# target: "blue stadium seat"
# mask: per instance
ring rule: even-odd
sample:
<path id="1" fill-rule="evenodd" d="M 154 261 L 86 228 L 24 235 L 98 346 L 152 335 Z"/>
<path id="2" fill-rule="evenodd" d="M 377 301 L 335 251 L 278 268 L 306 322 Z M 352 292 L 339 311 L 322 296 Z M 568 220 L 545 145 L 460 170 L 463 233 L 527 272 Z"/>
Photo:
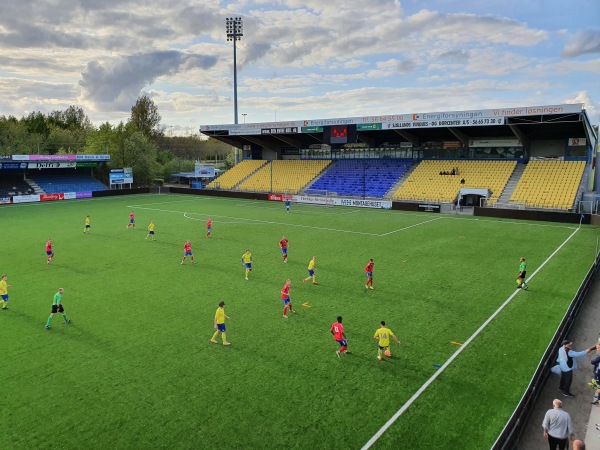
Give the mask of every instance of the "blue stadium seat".
<path id="1" fill-rule="evenodd" d="M 336 160 L 325 173 L 308 188 L 312 189 L 325 190 L 335 193 L 340 196 L 350 196 L 382 198 L 411 165 L 413 161 L 406 159 L 359 159 L 355 160 Z"/>
<path id="2" fill-rule="evenodd" d="M 31 179 L 37 183 L 44 192 L 49 193 L 79 192 L 98 191 L 109 190 L 106 186 L 97 180 L 88 175 L 82 174 L 75 174 L 71 175 L 61 175 L 57 176 L 39 175 L 31 176 Z"/>

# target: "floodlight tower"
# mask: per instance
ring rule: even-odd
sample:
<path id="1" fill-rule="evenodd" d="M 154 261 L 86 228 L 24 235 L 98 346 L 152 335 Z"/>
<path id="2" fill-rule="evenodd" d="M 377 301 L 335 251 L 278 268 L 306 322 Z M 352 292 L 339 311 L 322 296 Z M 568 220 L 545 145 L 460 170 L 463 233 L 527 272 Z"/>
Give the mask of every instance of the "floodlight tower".
<path id="1" fill-rule="evenodd" d="M 237 93 L 237 78 L 236 43 L 243 35 L 243 21 L 241 17 L 228 17 L 226 20 L 226 25 L 227 41 L 233 41 L 233 63 L 234 85 L 234 123 L 238 125 L 238 116 Z"/>

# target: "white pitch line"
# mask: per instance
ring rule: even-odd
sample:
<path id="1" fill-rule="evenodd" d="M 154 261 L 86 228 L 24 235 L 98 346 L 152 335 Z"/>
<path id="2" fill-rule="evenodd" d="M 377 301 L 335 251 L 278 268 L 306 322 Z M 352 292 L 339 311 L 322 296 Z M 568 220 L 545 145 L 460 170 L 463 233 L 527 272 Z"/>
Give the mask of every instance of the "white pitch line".
<path id="1" fill-rule="evenodd" d="M 190 199 L 189 198 L 185 200 L 177 200 L 173 201 L 161 202 L 148 203 L 140 205 L 131 205 L 127 207 L 136 207 L 152 205 L 159 205 L 175 203 L 188 202 L 192 202 L 198 200 L 206 200 L 205 198 L 201 198 L 197 199 L 196 198 Z"/>
<path id="2" fill-rule="evenodd" d="M 406 227 L 378 235 L 380 236 L 384 236 L 409 229 L 417 226 L 421 225 L 438 220 L 442 219 L 442 217 L 436 217 L 438 218 L 431 219 L 426 221 L 411 225 Z"/>
<path id="3" fill-rule="evenodd" d="M 298 205 L 294 205 L 294 209 L 298 209 L 300 210 L 302 214 L 312 214 L 329 215 L 333 215 L 340 216 L 354 214 L 358 212 L 357 210 L 353 210 L 346 212 L 337 212 L 325 213 L 322 211 L 314 211 L 308 210 L 302 207 L 298 208 Z M 235 206 L 237 207 L 252 208 L 272 210 L 272 211 L 279 210 L 279 206 L 256 205 L 241 203 L 237 203 Z M 280 209 L 283 211 L 283 208 Z"/>
<path id="4" fill-rule="evenodd" d="M 339 229 L 324 227 L 319 227 L 307 225 L 285 223 L 270 221 L 266 221 L 258 219 L 249 219 L 234 217 L 214 215 L 211 217 L 222 217 L 230 219 L 239 220 L 244 221 L 240 223 L 248 225 L 256 224 L 261 225 L 267 224 L 272 225 L 281 225 L 304 228 L 307 228 L 319 230 L 341 232 L 347 233 L 364 235 L 373 236 L 379 237 L 379 234 L 355 231 Z M 185 218 L 193 219 L 187 216 L 188 212 L 183 212 Z M 208 215 L 204 214 L 189 213 L 191 214 L 202 215 Z M 182 213 L 181 211 L 177 211 L 178 213 Z"/>
<path id="5" fill-rule="evenodd" d="M 420 396 L 435 380 L 460 354 L 487 326 L 512 300 L 518 294 L 521 289 L 516 289 L 508 298 L 454 353 L 421 387 L 375 434 L 360 450 L 368 450 L 394 423 Z M 579 230 L 577 227 L 566 239 L 533 273 L 526 281 L 530 281 L 562 248 Z"/>
<path id="6" fill-rule="evenodd" d="M 283 223 L 270 221 L 266 221 L 258 219 L 249 219 L 234 217 L 213 215 L 212 217 L 222 217 L 237 220 L 241 220 L 246 222 L 238 222 L 236 223 L 255 224 L 266 224 L 283 225 L 296 227 L 316 229 L 321 230 L 343 232 L 355 234 L 370 235 L 368 236 L 382 237 L 392 233 L 394 233 L 408 229 L 437 220 L 442 219 L 442 217 L 440 217 L 423 222 L 415 224 L 393 231 L 381 234 L 368 233 L 348 230 L 344 230 L 322 227 L 318 227 L 306 225 Z M 187 216 L 188 212 L 183 212 L 185 218 L 195 220 L 199 220 Z M 207 216 L 207 214 L 193 213 L 188 214 Z"/>

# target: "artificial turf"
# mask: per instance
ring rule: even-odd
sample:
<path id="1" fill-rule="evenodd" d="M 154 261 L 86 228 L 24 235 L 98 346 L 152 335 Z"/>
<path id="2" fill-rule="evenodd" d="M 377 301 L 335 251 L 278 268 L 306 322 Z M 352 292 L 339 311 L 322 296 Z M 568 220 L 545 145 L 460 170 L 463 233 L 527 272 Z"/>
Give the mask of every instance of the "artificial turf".
<path id="1" fill-rule="evenodd" d="M 0 435 L 0 448 L 120 449 L 143 448 L 360 448 L 438 370 L 459 347 L 451 342 L 465 342 L 515 291 L 520 256 L 526 257 L 530 276 L 574 231 L 577 226 L 354 208 L 293 205 L 289 215 L 281 203 L 175 195 L 143 195 L 0 207 L 0 272 L 9 274 L 10 311 L 0 311 L 3 431 Z M 512 413 L 548 343 L 593 260 L 598 228 L 583 226 L 510 303 L 417 399 L 375 444 L 375 448 L 490 448 Z M 392 358 L 379 362 L 373 334 L 383 319 L 403 343 L 392 349 Z M 209 343 L 218 301 L 226 301 L 228 347 Z M 73 323 L 65 326 L 58 314 L 49 331 L 44 329 L 53 294 L 64 287 L 64 306 Z M 342 315 L 351 354 L 338 359 L 335 352 L 339 347 L 328 330 L 338 315 Z M 292 279 L 291 298 L 297 313 L 283 320 L 280 290 L 287 278 Z M 364 292 L 364 268 L 370 257 L 375 260 L 374 291 Z M 316 256 L 318 286 L 303 282 L 310 257 Z M 253 270 L 246 282 L 240 256 L 248 247 L 253 255 Z M 180 264 L 185 240 L 191 239 L 196 264 Z M 283 263 L 278 243 L 284 233 L 289 238 L 289 263 Z M 51 236 L 57 257 L 46 265 L 44 243 Z M 150 219 L 156 223 L 156 241 L 144 240 Z M 205 220 L 210 215 L 213 221 L 212 238 L 205 238 Z M 130 211 L 136 212 L 136 230 L 126 228 Z M 92 233 L 83 234 L 84 220 L 90 214 Z"/>

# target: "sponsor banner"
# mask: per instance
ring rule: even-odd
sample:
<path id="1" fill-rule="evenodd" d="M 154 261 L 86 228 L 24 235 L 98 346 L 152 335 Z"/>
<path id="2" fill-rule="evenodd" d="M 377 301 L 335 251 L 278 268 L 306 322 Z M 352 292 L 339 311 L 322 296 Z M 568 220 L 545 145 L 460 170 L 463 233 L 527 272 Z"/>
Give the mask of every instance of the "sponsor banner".
<path id="1" fill-rule="evenodd" d="M 12 155 L 12 160 L 15 161 L 29 161 L 29 155 Z"/>
<path id="2" fill-rule="evenodd" d="M 395 122 L 386 124 L 386 128 L 391 129 L 424 128 L 454 127 L 477 126 L 496 126 L 504 124 L 504 117 L 485 117 L 473 119 L 431 120 L 423 120 L 415 117 L 422 117 L 416 113 L 411 121 L 399 122 Z"/>
<path id="3" fill-rule="evenodd" d="M 440 213 L 441 208 L 439 204 L 419 204 L 418 207 L 418 211 L 429 212 L 433 212 Z"/>
<path id="4" fill-rule="evenodd" d="M 78 162 L 80 161 L 76 162 L 76 166 L 77 168 L 84 167 L 97 167 L 98 163 L 99 162 Z"/>
<path id="5" fill-rule="evenodd" d="M 3 169 L 11 170 L 20 169 L 27 169 L 29 163 L 25 162 L 3 162 L 5 163 L 0 163 L 0 168 Z"/>
<path id="6" fill-rule="evenodd" d="M 88 155 L 84 154 L 82 155 L 76 155 L 76 160 L 79 161 L 89 160 L 94 161 L 109 161 L 111 156 L 107 154 L 103 155 Z"/>
<path id="7" fill-rule="evenodd" d="M 334 204 L 338 206 L 347 206 L 368 208 L 387 209 L 392 209 L 392 202 L 383 200 L 367 200 L 361 199 L 339 198 L 335 198 Z"/>
<path id="8" fill-rule="evenodd" d="M 568 141 L 568 146 L 586 146 L 587 144 L 587 142 L 585 138 L 569 138 Z"/>
<path id="9" fill-rule="evenodd" d="M 28 169 L 48 169 L 69 168 L 75 168 L 77 164 L 76 162 L 28 162 Z"/>
<path id="10" fill-rule="evenodd" d="M 229 129 L 228 130 L 228 135 L 232 136 L 235 135 L 258 135 L 262 134 L 261 130 L 259 127 L 258 129 L 254 128 L 231 128 Z"/>
<path id="11" fill-rule="evenodd" d="M 0 161 L 8 161 L 12 160 L 12 156 L 10 155 L 0 155 Z"/>
<path id="12" fill-rule="evenodd" d="M 323 127 L 321 126 L 315 126 L 311 127 L 301 127 L 301 132 L 304 133 L 319 133 L 323 132 Z"/>
<path id="13" fill-rule="evenodd" d="M 229 135 L 251 135 L 264 134 L 261 130 L 284 129 L 295 129 L 304 133 L 311 132 L 317 132 L 318 127 L 357 124 L 357 130 L 359 125 L 381 125 L 383 129 L 424 128 L 474 126 L 491 126 L 504 125 L 508 117 L 557 114 L 576 114 L 581 112 L 584 104 L 569 104 L 474 110 L 449 112 L 415 113 L 339 118 L 246 124 L 236 124 L 204 125 L 200 127 L 200 132 L 221 131 L 229 131 Z"/>
<path id="14" fill-rule="evenodd" d="M 491 138 L 489 139 L 473 139 L 469 140 L 469 147 L 518 147 L 522 146 L 521 142 L 517 139 L 495 139 Z"/>
<path id="15" fill-rule="evenodd" d="M 131 184 L 133 183 L 133 174 L 131 168 L 122 168 L 118 169 L 111 169 L 109 176 L 110 185 Z"/>
<path id="16" fill-rule="evenodd" d="M 371 124 L 357 124 L 357 131 L 380 130 L 384 127 L 382 123 L 373 123 Z"/>
<path id="17" fill-rule="evenodd" d="M 31 161 L 75 161 L 76 159 L 76 155 L 68 154 L 70 155 L 28 155 L 28 160 Z"/>
<path id="18" fill-rule="evenodd" d="M 300 155 L 300 148 L 294 147 L 281 147 L 281 154 L 284 155 Z"/>
<path id="19" fill-rule="evenodd" d="M 20 203 L 35 202 L 39 202 L 40 200 L 40 195 L 23 195 L 19 196 L 13 196 L 13 203 Z"/>
<path id="20" fill-rule="evenodd" d="M 269 128 L 261 129 L 261 134 L 289 134 L 298 133 L 298 127 L 278 127 L 276 128 Z"/>
<path id="21" fill-rule="evenodd" d="M 283 196 L 280 194 L 269 194 L 268 196 L 268 200 L 271 201 L 277 201 L 282 202 L 283 200 Z"/>
<path id="22" fill-rule="evenodd" d="M 92 192 L 90 191 L 86 191 L 82 192 L 76 192 L 76 197 L 77 199 L 86 198 L 92 198 Z"/>
<path id="23" fill-rule="evenodd" d="M 197 177 L 210 178 L 214 178 L 215 176 L 215 167 L 213 166 L 201 165 L 195 165 L 195 176 Z"/>
<path id="24" fill-rule="evenodd" d="M 0 204 L 10 204 L 11 202 L 11 197 L 0 197 Z"/>
<path id="25" fill-rule="evenodd" d="M 342 198 L 337 197 L 333 198 L 320 196 L 311 196 L 295 195 L 290 197 L 294 202 L 303 203 L 325 205 L 345 206 L 382 209 L 392 209 L 392 202 L 384 200 L 370 200 L 364 199 Z"/>
<path id="26" fill-rule="evenodd" d="M 64 200 L 64 194 L 62 193 L 56 193 L 54 194 L 41 194 L 39 195 L 40 199 L 40 201 L 49 201 Z"/>
<path id="27" fill-rule="evenodd" d="M 318 205 L 335 204 L 332 198 L 323 197 L 319 196 L 313 196 L 294 195 L 291 200 L 297 203 L 320 204 Z"/>
<path id="28" fill-rule="evenodd" d="M 75 192 L 67 192 L 69 193 L 64 193 L 63 195 L 64 200 L 75 199 L 77 198 Z"/>

